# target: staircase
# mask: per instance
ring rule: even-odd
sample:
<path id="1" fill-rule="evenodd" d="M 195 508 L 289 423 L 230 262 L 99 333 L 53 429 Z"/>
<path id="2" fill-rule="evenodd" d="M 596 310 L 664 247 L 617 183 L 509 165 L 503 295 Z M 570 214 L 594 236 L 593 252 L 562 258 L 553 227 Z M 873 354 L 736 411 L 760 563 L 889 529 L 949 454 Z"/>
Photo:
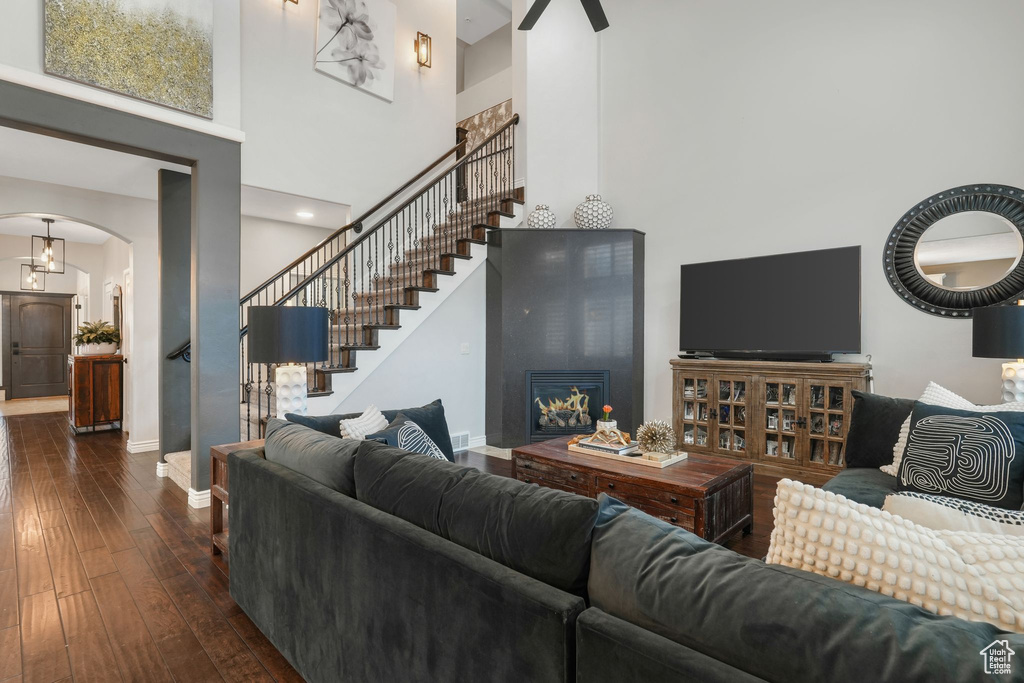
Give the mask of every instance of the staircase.
<path id="1" fill-rule="evenodd" d="M 386 336 L 402 328 L 402 312 L 421 310 L 429 297 L 437 297 L 443 280 L 454 277 L 459 263 L 473 259 L 474 245 L 486 245 L 488 231 L 522 215 L 523 189 L 514 187 L 515 128 L 520 118 L 516 115 L 472 150 L 467 151 L 463 141 L 353 222 L 339 230 L 240 300 L 240 431 L 242 440 L 261 437 L 266 420 L 275 414 L 274 367 L 247 363 L 247 313 L 249 306 L 323 306 L 330 311 L 328 361 L 306 364 L 311 404 L 334 393 L 335 378 L 358 372 L 358 359 L 372 353 L 380 354 Z M 187 346 L 176 353 L 187 357 Z"/>

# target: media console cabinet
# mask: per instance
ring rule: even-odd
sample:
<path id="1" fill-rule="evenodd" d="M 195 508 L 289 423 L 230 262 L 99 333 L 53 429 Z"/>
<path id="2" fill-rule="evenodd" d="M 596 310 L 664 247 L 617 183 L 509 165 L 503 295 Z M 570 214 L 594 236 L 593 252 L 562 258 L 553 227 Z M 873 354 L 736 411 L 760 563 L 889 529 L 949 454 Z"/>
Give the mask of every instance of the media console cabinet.
<path id="1" fill-rule="evenodd" d="M 690 359 L 673 359 L 673 426 L 681 449 L 694 453 L 712 454 L 752 463 L 757 472 L 793 477 L 810 484 L 822 484 L 845 467 L 846 436 L 849 428 L 853 401 L 852 390 L 868 390 L 871 368 L 869 364 Z"/>

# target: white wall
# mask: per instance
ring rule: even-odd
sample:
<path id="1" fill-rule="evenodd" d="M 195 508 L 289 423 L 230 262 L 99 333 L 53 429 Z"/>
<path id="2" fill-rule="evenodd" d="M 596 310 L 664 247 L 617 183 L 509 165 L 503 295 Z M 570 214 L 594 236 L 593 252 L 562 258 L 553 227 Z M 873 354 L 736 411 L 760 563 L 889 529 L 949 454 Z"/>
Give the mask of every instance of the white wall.
<path id="1" fill-rule="evenodd" d="M 483 320 L 485 309 L 485 267 L 475 270 L 458 289 L 453 292 L 366 380 L 341 403 L 338 412 L 360 412 L 371 404 L 387 409 L 419 406 L 440 398 L 445 406 L 446 419 L 451 433 L 468 431 L 472 438 L 485 436 L 485 331 Z M 461 353 L 463 344 L 468 344 L 469 354 Z"/>
<path id="2" fill-rule="evenodd" d="M 512 66 L 512 24 L 509 23 L 465 48 L 464 57 L 464 88 L 469 88 L 494 76 Z"/>
<path id="3" fill-rule="evenodd" d="M 549 4 L 540 22 L 529 32 L 515 31 L 513 37 L 513 109 L 523 117 L 517 131 L 517 179 L 525 179 L 527 205 L 548 204 L 556 215 L 559 227 L 574 227 L 572 211 L 589 194 L 596 193 L 599 183 L 599 135 L 600 117 L 599 38 L 593 31 L 582 6 L 576 1 Z M 514 0 L 512 25 L 518 25 L 526 11 L 528 0 Z M 637 39 L 641 33 L 630 36 L 633 43 L 644 43 Z M 637 64 L 632 57 L 628 60 L 631 65 Z"/>
<path id="4" fill-rule="evenodd" d="M 456 110 L 457 122 L 463 120 L 512 98 L 513 92 L 513 69 L 509 67 L 482 81 L 477 83 L 461 92 L 457 96 L 457 106 Z"/>
<path id="5" fill-rule="evenodd" d="M 313 70 L 318 2 L 245 2 L 242 8 L 242 58 L 242 125 L 247 137 L 242 149 L 242 183 L 352 205 L 354 216 L 375 203 L 455 144 L 455 85 L 456 63 L 455 0 L 397 0 L 396 54 L 392 57 L 396 65 L 394 102 L 390 103 Z M 416 64 L 413 42 L 418 30 L 432 35 L 433 67 L 421 68 Z"/>
<path id="6" fill-rule="evenodd" d="M 157 386 L 159 302 L 157 236 L 157 202 L 51 184 L 4 177 L 0 177 L 0 215 L 19 213 L 52 213 L 96 226 L 130 243 L 130 261 L 134 277 L 133 319 L 135 332 L 133 353 L 129 361 L 132 365 L 131 413 L 133 425 L 128 445 L 157 441 L 159 416 L 153 396 Z M 102 309 L 100 298 L 94 294 L 90 312 L 94 318 Z M 102 292 L 102 278 L 91 278 L 94 292 L 98 284 Z"/>
<path id="7" fill-rule="evenodd" d="M 240 0 L 216 0 L 214 4 L 213 79 L 214 105 L 213 121 L 237 129 L 240 124 L 240 34 L 239 26 Z M 43 24 L 44 4 L 43 0 L 4 0 L 0 23 L 0 64 L 5 64 L 39 74 L 44 74 L 43 59 L 44 28 Z M 151 105 L 160 110 L 159 105 Z"/>
<path id="8" fill-rule="evenodd" d="M 249 216 L 241 216 L 241 255 L 240 287 L 243 295 L 247 293 L 332 234 L 332 230 L 306 225 L 272 220 Z"/>
<path id="9" fill-rule="evenodd" d="M 1007 68 L 1024 58 L 1018 30 L 1024 23 L 1024 4 L 1002 0 L 920 0 L 825 3 L 809 0 L 702 2 L 694 0 L 639 0 L 627 6 L 605 3 L 612 27 L 601 34 L 601 189 L 616 211 L 616 225 L 647 230 L 646 322 L 646 418 L 669 418 L 671 405 L 669 360 L 678 352 L 678 270 L 681 263 L 858 244 L 863 246 L 863 351 L 873 357 L 877 392 L 915 398 L 932 379 L 972 399 L 990 403 L 998 401 L 999 361 L 971 358 L 971 323 L 931 317 L 900 301 L 882 277 L 882 244 L 894 224 L 913 203 L 944 189 L 979 181 L 1024 186 L 1024 138 L 1018 134 L 1020 109 L 1024 108 L 1024 82 L 1007 76 Z M 799 293 L 778 292 L 778 306 L 800 305 Z M 549 189 L 528 179 L 527 188 L 533 198 Z"/>

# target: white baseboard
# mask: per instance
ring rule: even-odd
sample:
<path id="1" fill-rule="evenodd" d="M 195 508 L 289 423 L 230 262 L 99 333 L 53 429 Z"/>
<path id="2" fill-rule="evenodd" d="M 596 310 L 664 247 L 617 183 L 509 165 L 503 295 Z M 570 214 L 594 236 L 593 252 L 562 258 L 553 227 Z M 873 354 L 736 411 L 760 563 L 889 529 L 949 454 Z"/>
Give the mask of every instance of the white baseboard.
<path id="1" fill-rule="evenodd" d="M 167 477 L 169 468 L 168 464 L 165 462 L 158 462 L 156 465 L 156 475 L 162 478 Z"/>
<path id="2" fill-rule="evenodd" d="M 188 494 L 188 506 L 195 509 L 209 507 L 210 505 L 210 490 L 197 491 L 189 487 Z"/>
<path id="3" fill-rule="evenodd" d="M 477 437 L 471 437 L 469 441 L 469 448 L 478 448 L 487 445 L 486 440 L 486 436 L 481 436 Z"/>
<path id="4" fill-rule="evenodd" d="M 133 441 L 129 438 L 126 448 L 128 452 L 132 454 L 143 453 L 160 449 L 159 448 L 159 440 L 139 441 Z"/>

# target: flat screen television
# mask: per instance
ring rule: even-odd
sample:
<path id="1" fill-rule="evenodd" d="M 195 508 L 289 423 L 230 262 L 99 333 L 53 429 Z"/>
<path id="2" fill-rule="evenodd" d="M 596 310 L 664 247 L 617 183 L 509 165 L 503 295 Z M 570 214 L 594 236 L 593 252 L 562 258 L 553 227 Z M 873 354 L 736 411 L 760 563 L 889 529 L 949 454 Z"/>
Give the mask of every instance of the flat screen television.
<path id="1" fill-rule="evenodd" d="M 861 305 L 860 246 L 683 265 L 681 271 L 680 354 L 708 355 L 721 358 L 736 357 L 742 358 L 827 360 L 836 353 L 861 353 Z"/>

